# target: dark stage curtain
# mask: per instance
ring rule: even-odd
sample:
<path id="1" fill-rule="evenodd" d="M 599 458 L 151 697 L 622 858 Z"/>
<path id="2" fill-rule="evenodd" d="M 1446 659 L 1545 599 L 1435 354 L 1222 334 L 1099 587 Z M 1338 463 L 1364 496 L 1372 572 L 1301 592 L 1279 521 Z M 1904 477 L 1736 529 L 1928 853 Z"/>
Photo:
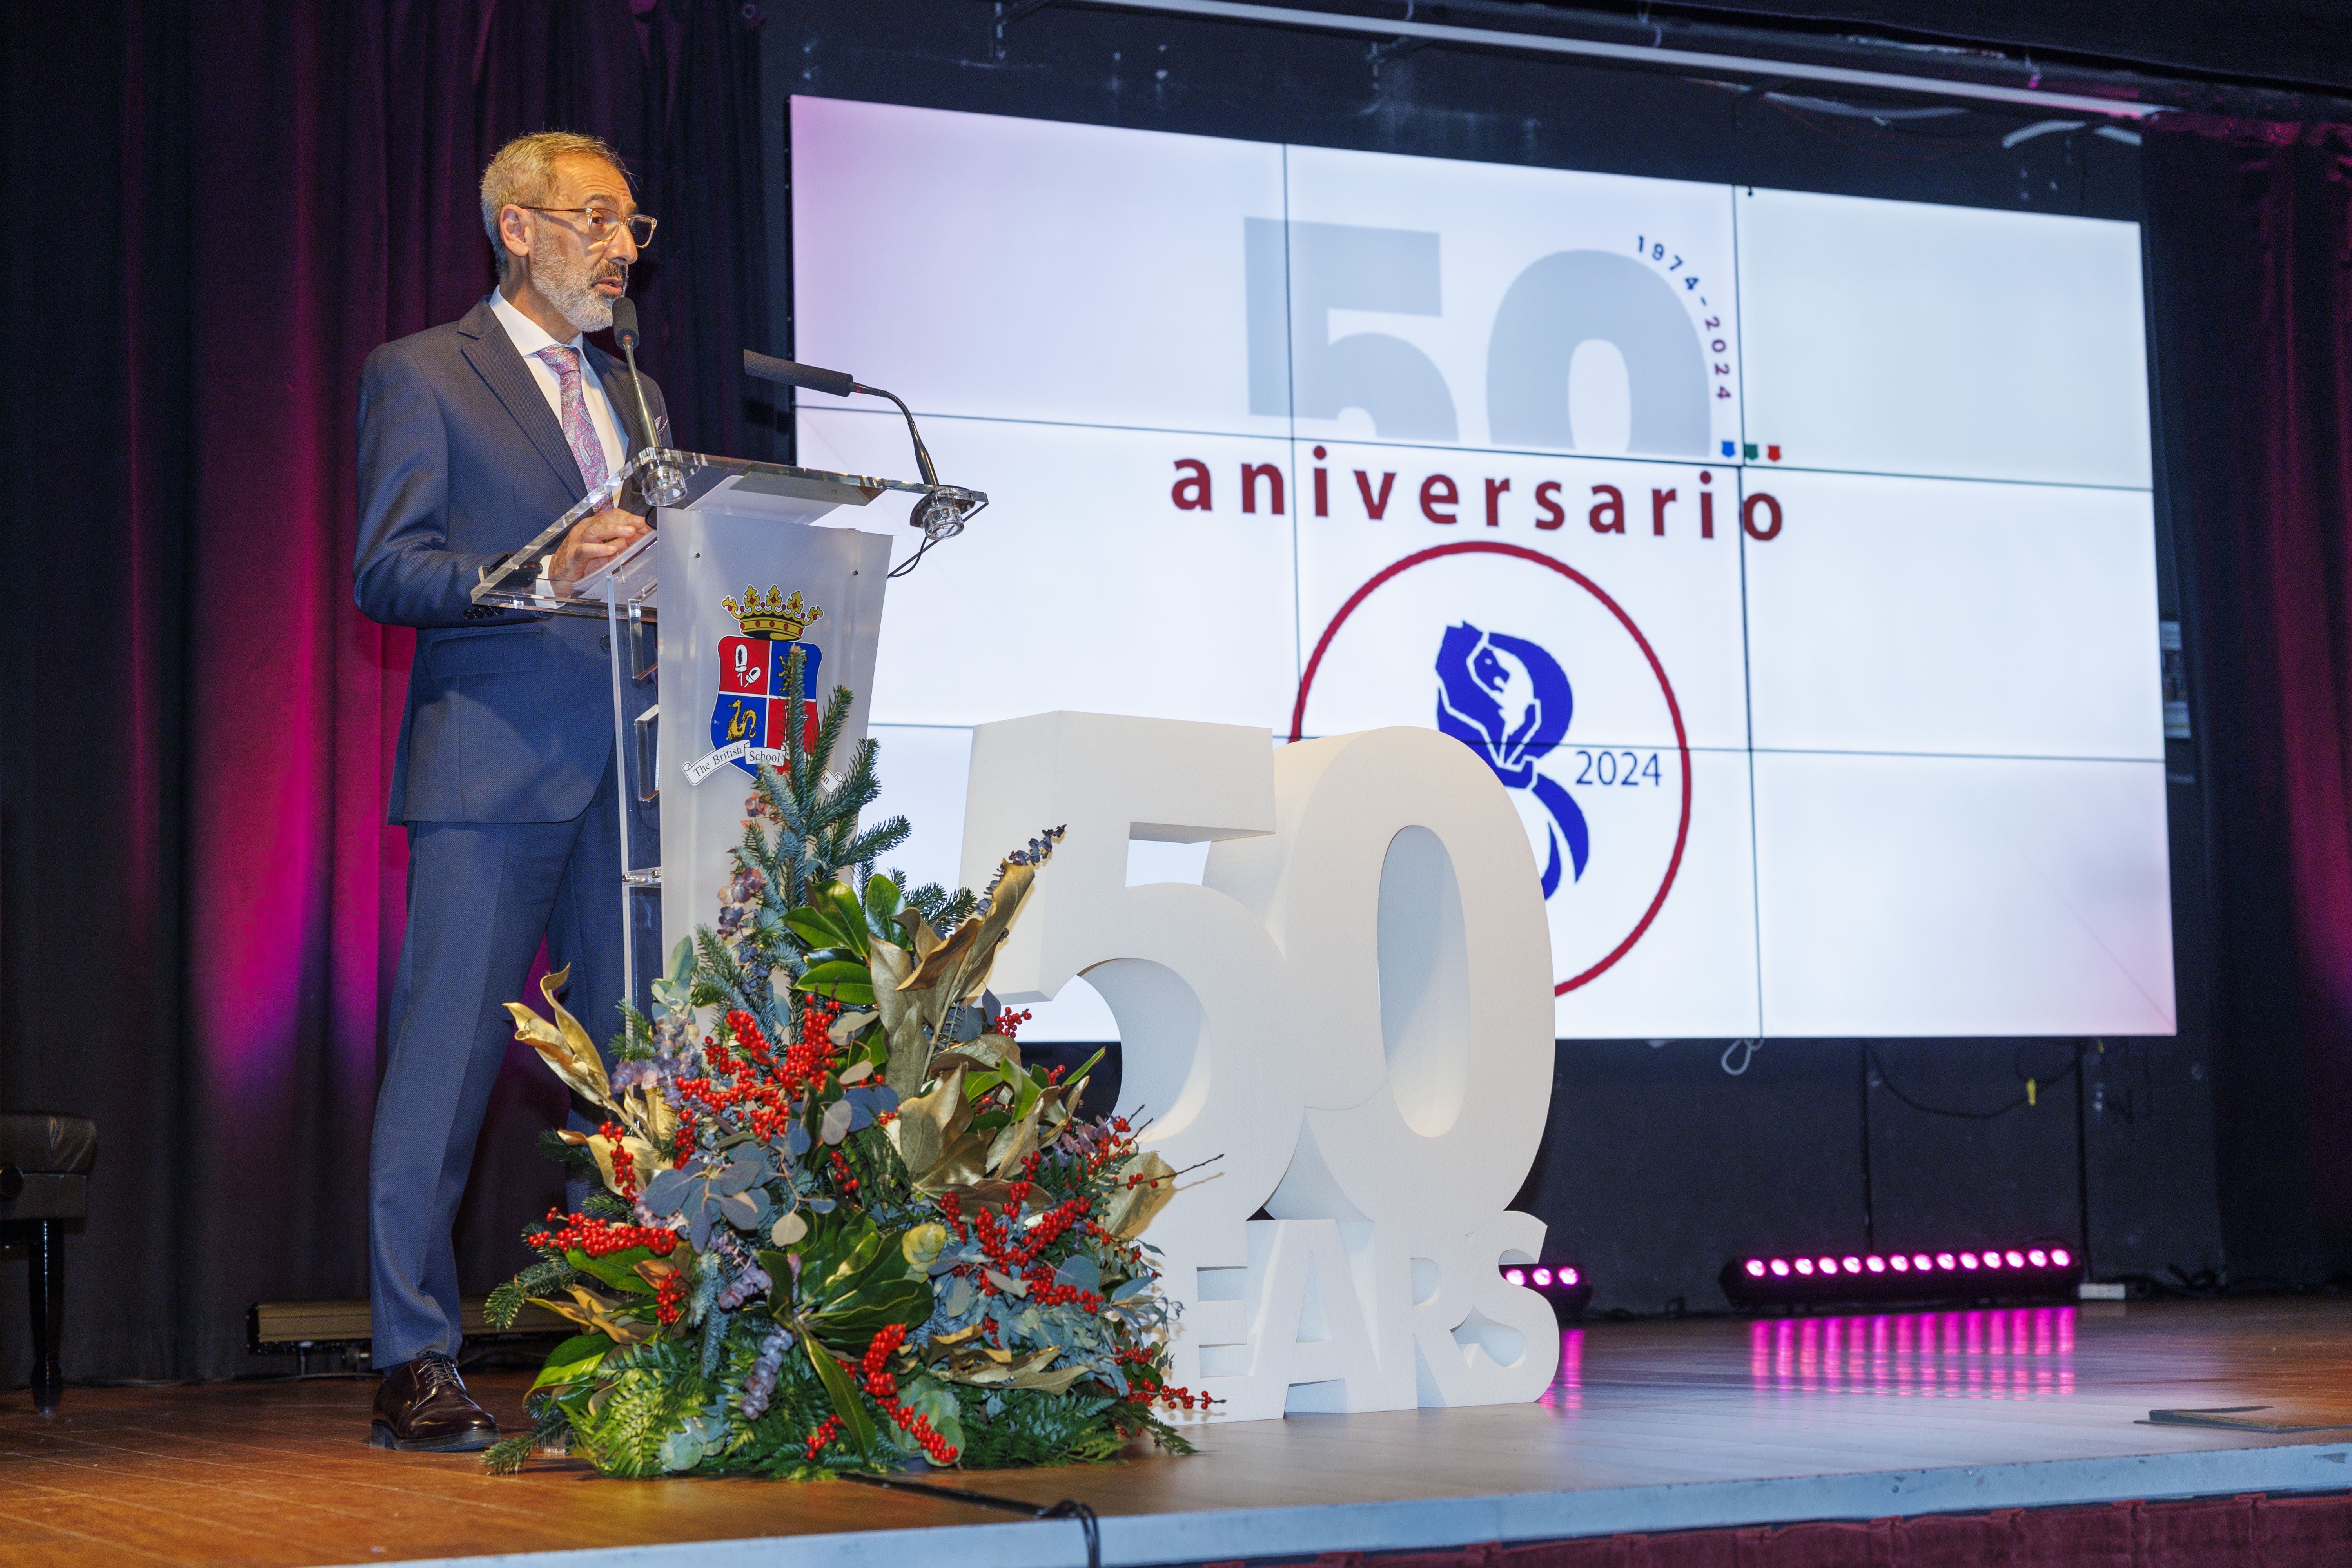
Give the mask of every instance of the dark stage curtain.
<path id="1" fill-rule="evenodd" d="M 362 620 L 351 604 L 356 374 L 374 345 L 461 315 L 493 279 L 475 190 L 490 150 L 512 133 L 553 127 L 601 133 L 623 151 L 662 230 L 634 286 L 681 446 L 746 450 L 739 348 L 766 345 L 755 7 L 718 0 L 352 0 L 346 4 L 123 0 L 110 6 L 8 5 L 0 15 L 11 372 L 0 395 L 13 485 L 0 679 L 0 1109 L 85 1111 L 101 1121 L 91 1221 L 68 1246 L 68 1376 L 222 1376 L 245 1370 L 244 1310 L 256 1300 L 364 1297 L 365 1155 L 387 987 L 403 921 L 404 837 L 382 821 L 411 637 Z M 512 1057 L 486 1135 L 462 1244 L 469 1289 L 485 1289 L 512 1266 L 515 1228 L 561 1193 L 530 1140 L 562 1111 L 551 1079 Z M 22 1381 L 27 1362 L 21 1268 L 0 1269 L 0 1379 Z"/>
<path id="2" fill-rule="evenodd" d="M 2216 1093 L 2225 1243 L 2237 1279 L 2306 1284 L 2352 1270 L 2352 127 L 2231 122 L 2182 115 L 2158 121 L 2145 145 L 2152 313 L 2162 442 L 2182 595 L 2215 917 L 2219 1018 Z"/>

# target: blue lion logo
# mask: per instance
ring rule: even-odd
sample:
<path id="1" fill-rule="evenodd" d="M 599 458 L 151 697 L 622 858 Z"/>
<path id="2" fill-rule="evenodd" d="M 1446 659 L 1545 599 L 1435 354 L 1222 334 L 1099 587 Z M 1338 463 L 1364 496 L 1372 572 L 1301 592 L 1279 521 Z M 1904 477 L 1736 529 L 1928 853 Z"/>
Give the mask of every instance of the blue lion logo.
<path id="1" fill-rule="evenodd" d="M 1545 649 L 1526 639 L 1484 631 L 1465 622 L 1445 629 L 1434 666 L 1438 677 L 1437 727 L 1477 752 L 1507 788 L 1530 790 L 1549 814 L 1548 862 L 1541 885 L 1548 900 L 1560 885 L 1564 842 L 1574 879 L 1580 880 L 1589 858 L 1589 833 L 1582 812 L 1567 790 L 1540 772 L 1537 764 L 1562 740 L 1573 712 L 1572 689 L 1561 667 Z"/>

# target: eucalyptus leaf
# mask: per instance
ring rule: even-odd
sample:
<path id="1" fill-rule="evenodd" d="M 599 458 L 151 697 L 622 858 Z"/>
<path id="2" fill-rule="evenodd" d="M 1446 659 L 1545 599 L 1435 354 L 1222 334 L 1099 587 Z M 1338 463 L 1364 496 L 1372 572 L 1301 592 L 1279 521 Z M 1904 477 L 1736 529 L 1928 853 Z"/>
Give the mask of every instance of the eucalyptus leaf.
<path id="1" fill-rule="evenodd" d="M 838 1145 L 850 1132 L 855 1115 L 855 1107 L 845 1099 L 827 1106 L 822 1120 L 821 1135 L 827 1145 Z"/>
<path id="2" fill-rule="evenodd" d="M 760 1216 L 760 1205 L 749 1194 L 740 1192 L 720 1195 L 717 1205 L 722 1216 L 738 1228 L 749 1231 L 757 1227 Z"/>
<path id="3" fill-rule="evenodd" d="M 1055 1278 L 1056 1284 L 1098 1294 L 1102 1286 L 1099 1268 L 1092 1258 L 1083 1253 L 1077 1253 L 1066 1259 L 1055 1271 Z"/>
<path id="4" fill-rule="evenodd" d="M 701 1160 L 695 1160 L 683 1166 L 660 1171 L 645 1185 L 640 1200 L 650 1213 L 656 1215 L 667 1215 L 677 1213 L 689 1194 L 692 1179 L 700 1173 L 703 1167 Z"/>

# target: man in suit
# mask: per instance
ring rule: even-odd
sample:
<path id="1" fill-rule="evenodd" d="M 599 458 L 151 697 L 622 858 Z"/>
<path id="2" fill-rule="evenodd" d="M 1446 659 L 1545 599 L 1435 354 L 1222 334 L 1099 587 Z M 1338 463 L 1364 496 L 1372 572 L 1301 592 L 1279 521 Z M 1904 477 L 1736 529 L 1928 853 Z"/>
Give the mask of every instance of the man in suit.
<path id="1" fill-rule="evenodd" d="M 520 548 L 606 479 L 645 439 L 625 371 L 583 337 L 605 326 L 654 221 L 638 214 L 616 155 L 594 138 L 551 132 L 519 138 L 497 153 L 481 181 L 481 213 L 499 266 L 499 288 L 460 320 L 380 347 L 365 362 L 360 404 L 356 603 L 374 620 L 419 628 L 390 793 L 390 817 L 409 834 L 408 921 L 390 1005 L 390 1055 L 379 1092 L 370 1162 L 373 1362 L 384 1373 L 369 1437 L 375 1447 L 441 1453 L 480 1448 L 496 1439 L 495 1422 L 466 1393 L 454 1363 L 461 1332 L 452 1231 L 484 1113 L 512 1030 L 501 1004 L 520 997 L 542 936 L 553 967 L 571 966 L 567 1006 L 601 1038 L 616 1030 L 623 982 L 618 798 L 625 773 L 614 745 L 612 683 L 602 621 L 474 605 L 478 568 Z M 573 584 L 646 532 L 645 520 L 616 505 L 574 525 L 544 561 L 541 574 L 558 589 Z M 632 799 L 634 858 L 650 862 L 656 819 Z M 659 389 L 646 382 L 655 445 L 669 445 Z M 641 712 L 649 694 L 630 687 L 627 706 Z"/>

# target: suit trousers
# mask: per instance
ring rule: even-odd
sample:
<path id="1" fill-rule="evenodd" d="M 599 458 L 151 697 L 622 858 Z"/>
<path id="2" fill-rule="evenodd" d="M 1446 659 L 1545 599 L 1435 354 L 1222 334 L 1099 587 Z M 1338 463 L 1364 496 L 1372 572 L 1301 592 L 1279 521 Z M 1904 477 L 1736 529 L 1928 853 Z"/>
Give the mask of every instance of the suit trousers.
<path id="1" fill-rule="evenodd" d="M 386 1369 L 432 1350 L 456 1355 L 461 1341 L 459 1290 L 452 1232 L 490 1096 L 515 1027 L 502 1004 L 521 999 L 543 1013 L 544 998 L 523 993 L 540 941 L 548 942 L 551 969 L 572 968 L 562 1001 L 602 1047 L 620 1031 L 624 968 L 616 771 L 611 763 L 583 813 L 567 821 L 535 823 L 410 822 L 406 927 L 389 1010 L 389 1058 L 378 1092 L 369 1168 L 373 1363 Z M 657 817 L 633 801 L 632 859 L 657 864 Z M 575 1103 L 572 1125 L 593 1127 Z"/>

